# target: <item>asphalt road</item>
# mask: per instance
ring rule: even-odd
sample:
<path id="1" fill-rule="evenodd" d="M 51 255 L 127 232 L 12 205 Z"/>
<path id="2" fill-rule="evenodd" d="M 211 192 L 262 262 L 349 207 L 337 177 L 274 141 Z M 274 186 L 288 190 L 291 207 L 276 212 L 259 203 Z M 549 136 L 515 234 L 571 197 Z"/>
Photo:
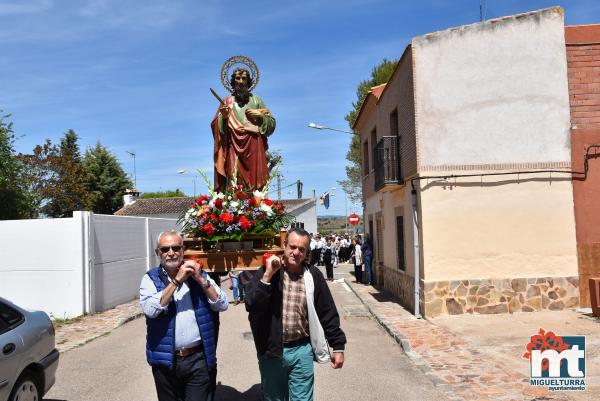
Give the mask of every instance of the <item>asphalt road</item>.
<path id="1" fill-rule="evenodd" d="M 359 301 L 345 284 L 333 281 L 330 285 L 336 302 L 348 340 L 345 356 L 345 366 L 340 370 L 333 370 L 329 364 L 315 366 L 316 383 L 315 400 L 340 401 L 364 400 L 395 401 L 441 400 L 446 398 L 412 363 L 404 354 L 400 347 L 376 322 L 370 319 Z M 122 326 L 108 335 L 61 355 L 56 384 L 46 396 L 45 401 L 67 400 L 72 401 L 86 400 L 103 401 L 135 400 L 144 401 L 156 400 L 154 384 L 150 368 L 145 361 L 145 320 L 141 318 Z M 245 309 L 241 304 L 230 308 L 221 317 L 221 327 L 218 351 L 218 379 L 217 401 L 248 401 L 260 400 L 260 379 L 254 346 Z M 342 278 L 350 266 L 341 266 L 335 269 L 336 278 Z M 223 288 L 228 287 L 229 281 L 224 281 Z"/>

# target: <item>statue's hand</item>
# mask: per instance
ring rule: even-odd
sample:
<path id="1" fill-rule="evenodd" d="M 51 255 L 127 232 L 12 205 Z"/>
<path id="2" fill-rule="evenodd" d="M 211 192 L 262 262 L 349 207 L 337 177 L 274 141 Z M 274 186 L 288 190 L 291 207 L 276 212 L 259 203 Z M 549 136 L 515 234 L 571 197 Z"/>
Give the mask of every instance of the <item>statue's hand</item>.
<path id="1" fill-rule="evenodd" d="M 259 110 L 253 109 L 248 109 L 244 112 L 247 118 L 252 124 L 257 125 L 261 125 L 263 121 L 263 114 Z"/>
<path id="2" fill-rule="evenodd" d="M 229 115 L 231 111 L 231 107 L 226 105 L 223 105 L 219 110 L 220 114 L 226 119 L 228 119 Z"/>

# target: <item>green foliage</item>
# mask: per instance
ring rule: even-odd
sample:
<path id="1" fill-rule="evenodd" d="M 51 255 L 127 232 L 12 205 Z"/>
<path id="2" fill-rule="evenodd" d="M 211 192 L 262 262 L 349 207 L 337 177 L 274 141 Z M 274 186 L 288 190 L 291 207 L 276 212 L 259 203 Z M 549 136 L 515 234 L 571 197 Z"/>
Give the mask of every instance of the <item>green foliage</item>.
<path id="1" fill-rule="evenodd" d="M 94 213 L 112 214 L 122 206 L 122 196 L 127 188 L 132 188 L 133 184 L 126 174 L 115 156 L 105 147 L 98 142 L 95 147 L 88 149 L 85 154 L 82 163 L 82 169 L 84 177 L 84 185 L 89 195 L 92 209 Z"/>
<path id="2" fill-rule="evenodd" d="M 161 191 L 153 192 L 146 192 L 141 194 L 140 198 L 146 199 L 153 198 L 157 198 L 180 197 L 186 197 L 187 195 L 178 188 L 174 190 Z"/>
<path id="3" fill-rule="evenodd" d="M 361 203 L 362 199 L 362 193 L 361 152 L 360 139 L 358 135 L 354 135 L 350 144 L 346 157 L 349 163 L 346 167 L 346 171 L 347 179 L 338 181 L 338 183 L 348 195 L 349 199 L 354 203 Z M 351 128 L 354 125 L 360 108 L 370 89 L 375 86 L 388 82 L 396 66 L 398 60 L 393 60 L 383 59 L 383 61 L 372 70 L 370 78 L 359 83 L 356 94 L 358 99 L 352 104 L 354 108 L 344 117 Z"/>
<path id="4" fill-rule="evenodd" d="M 73 130 L 68 130 L 61 139 L 60 145 L 54 145 L 48 138 L 43 145 L 36 146 L 31 155 L 20 155 L 21 159 L 27 167 L 27 183 L 34 196 L 37 208 L 42 214 L 51 217 L 71 217 L 74 210 L 89 210 L 91 206 L 91 198 L 85 187 L 83 169 L 77 135 Z"/>
<path id="5" fill-rule="evenodd" d="M 13 131 L 12 122 L 4 122 L 11 115 L 3 115 L 0 109 L 0 220 L 27 218 L 35 217 L 35 211 L 32 205 L 32 198 L 27 188 L 27 182 L 24 172 L 25 170 L 22 162 L 15 153 L 14 146 L 15 137 Z"/>

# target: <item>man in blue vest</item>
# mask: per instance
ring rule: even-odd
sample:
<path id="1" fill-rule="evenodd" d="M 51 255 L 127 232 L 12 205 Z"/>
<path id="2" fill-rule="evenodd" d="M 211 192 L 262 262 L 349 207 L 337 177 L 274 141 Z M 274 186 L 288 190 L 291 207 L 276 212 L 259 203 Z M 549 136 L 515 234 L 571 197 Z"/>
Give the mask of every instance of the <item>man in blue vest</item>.
<path id="1" fill-rule="evenodd" d="M 142 278 L 140 289 L 140 303 L 146 317 L 147 329 L 146 356 L 152 369 L 159 401 L 173 400 L 198 401 L 213 400 L 216 383 L 216 350 L 218 331 L 218 313 L 226 310 L 228 306 L 228 298 L 215 282 L 203 271 L 198 263 L 192 260 L 183 261 L 183 238 L 176 232 L 160 233 L 157 242 L 156 252 L 161 261 L 160 266 L 149 270 Z"/>

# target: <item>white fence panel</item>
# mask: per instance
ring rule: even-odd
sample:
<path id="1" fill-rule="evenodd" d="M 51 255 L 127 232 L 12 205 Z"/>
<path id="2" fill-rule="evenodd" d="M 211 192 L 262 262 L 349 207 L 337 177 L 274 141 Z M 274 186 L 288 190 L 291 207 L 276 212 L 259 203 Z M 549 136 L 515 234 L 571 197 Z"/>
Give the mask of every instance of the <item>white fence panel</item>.
<path id="1" fill-rule="evenodd" d="M 148 268 L 159 264 L 154 252 L 156 236 L 161 232 L 176 229 L 176 219 L 160 219 L 104 215 L 95 215 L 89 212 L 74 212 L 74 218 L 0 221 L 0 295 L 23 307 L 42 310 L 57 318 L 75 317 L 85 313 L 105 310 L 136 298 L 139 293 L 139 285 L 141 278 Z"/>
<path id="2" fill-rule="evenodd" d="M 104 215 L 92 215 L 92 231 L 91 240 L 93 240 L 94 254 L 93 279 L 94 297 L 94 310 L 102 311 L 134 299 L 139 292 L 139 279 L 146 270 L 147 263 L 146 240 L 146 218 L 139 218 Z"/>
<path id="3" fill-rule="evenodd" d="M 83 245 L 83 223 L 81 218 L 64 218 L 62 219 L 40 219 L 0 221 L 0 296 L 26 308 L 43 310 L 57 318 L 74 317 L 84 313 L 84 280 L 82 267 L 84 262 Z"/>

